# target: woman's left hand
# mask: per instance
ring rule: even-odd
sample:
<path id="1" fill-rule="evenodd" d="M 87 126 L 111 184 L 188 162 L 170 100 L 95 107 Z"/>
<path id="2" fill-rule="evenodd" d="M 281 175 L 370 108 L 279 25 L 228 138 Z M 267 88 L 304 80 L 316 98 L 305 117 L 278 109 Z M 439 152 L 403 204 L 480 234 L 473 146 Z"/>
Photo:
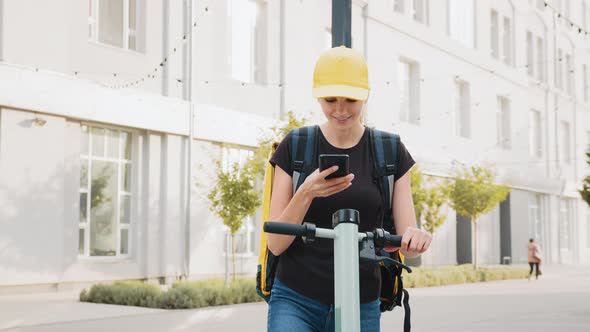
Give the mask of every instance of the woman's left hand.
<path id="1" fill-rule="evenodd" d="M 420 229 L 412 227 L 408 227 L 402 237 L 402 243 L 401 247 L 388 247 L 384 248 L 385 251 L 390 252 L 400 249 L 405 256 L 411 258 L 423 253 L 428 249 L 432 241 L 432 236 L 430 233 Z"/>

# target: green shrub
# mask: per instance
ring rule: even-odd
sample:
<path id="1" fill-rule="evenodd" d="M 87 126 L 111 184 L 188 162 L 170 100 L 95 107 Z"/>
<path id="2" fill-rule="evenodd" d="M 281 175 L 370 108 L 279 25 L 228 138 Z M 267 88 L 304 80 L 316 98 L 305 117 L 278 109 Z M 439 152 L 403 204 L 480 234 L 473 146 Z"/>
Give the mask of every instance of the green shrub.
<path id="1" fill-rule="evenodd" d="M 159 307 L 165 309 L 188 309 L 202 307 L 207 305 L 203 292 L 197 288 L 182 286 L 170 289 L 160 297 L 159 302 Z"/>
<path id="2" fill-rule="evenodd" d="M 93 286 L 89 291 L 83 290 L 80 296 L 80 300 L 85 302 L 102 303 L 123 305 L 147 307 L 157 307 L 159 298 L 162 292 L 158 286 L 142 282 L 132 281 L 126 281 L 124 282 L 116 282 L 111 285 L 101 284 Z"/>
<path id="3" fill-rule="evenodd" d="M 524 278 L 528 277 L 528 271 L 523 268 L 506 268 L 502 267 L 494 268 L 481 268 L 475 271 L 471 264 L 456 266 L 450 266 L 430 268 L 413 268 L 413 273 L 410 274 L 404 273 L 404 287 L 408 288 L 423 287 L 427 287 L 456 284 L 479 282 L 512 279 Z"/>
<path id="4" fill-rule="evenodd" d="M 83 289 L 80 294 L 79 298 L 80 302 L 89 302 L 88 299 L 88 294 L 86 290 L 87 289 Z"/>
<path id="5" fill-rule="evenodd" d="M 162 292 L 158 285 L 148 284 L 144 282 L 134 281 L 116 282 L 110 285 L 103 284 L 95 285 L 89 290 L 83 290 L 80 294 L 80 302 L 87 302 L 135 306 L 168 309 L 188 309 L 212 306 L 262 301 L 256 292 L 255 282 L 254 278 L 243 278 L 232 281 L 229 287 L 225 287 L 223 279 L 212 279 L 197 281 L 174 283 L 168 291 Z M 404 287 L 408 288 L 436 286 L 498 280 L 524 278 L 528 277 L 528 268 L 510 268 L 506 267 L 473 269 L 473 265 L 461 265 L 430 268 L 414 268 L 411 274 L 404 273 Z"/>
<path id="6" fill-rule="evenodd" d="M 164 292 L 160 291 L 159 286 L 136 281 L 132 282 L 117 282 L 111 285 L 100 284 L 92 287 L 89 291 L 83 290 L 80 294 L 80 301 L 85 302 L 126 305 L 167 309 L 188 309 L 212 306 L 262 301 L 256 292 L 255 279 L 237 279 L 230 283 L 230 287 L 225 287 L 223 279 L 213 279 L 198 281 L 174 283 L 168 291 Z"/>
<path id="7" fill-rule="evenodd" d="M 221 279 L 214 279 L 199 281 L 174 283 L 173 289 L 177 288 L 198 289 L 202 292 L 206 305 L 214 305 L 233 304 L 260 301 L 262 300 L 256 292 L 255 279 L 250 279 L 240 278 L 231 282 L 229 288 L 224 287 L 224 281 Z"/>

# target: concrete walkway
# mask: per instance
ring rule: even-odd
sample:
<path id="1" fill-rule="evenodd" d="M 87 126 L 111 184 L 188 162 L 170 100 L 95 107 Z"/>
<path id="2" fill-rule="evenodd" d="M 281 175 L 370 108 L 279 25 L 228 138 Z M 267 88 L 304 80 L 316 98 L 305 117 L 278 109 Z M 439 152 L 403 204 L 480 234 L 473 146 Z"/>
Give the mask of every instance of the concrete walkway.
<path id="1" fill-rule="evenodd" d="M 411 298 L 413 331 L 496 331 L 501 328 L 502 332 L 531 331 L 540 332 L 551 331 L 586 332 L 590 330 L 590 267 L 565 267 L 554 266 L 543 269 L 545 273 L 539 281 L 515 280 L 415 289 L 410 289 Z M 84 303 L 77 302 L 77 294 L 67 293 L 52 293 L 48 294 L 0 296 L 0 331 L 25 332 L 58 331 L 62 332 L 75 331 L 143 331 L 264 331 L 266 327 L 266 303 L 256 303 L 190 310 L 166 310 Z M 402 329 L 403 311 L 396 307 L 394 312 L 383 314 L 381 327 L 383 331 L 398 331 Z"/>
<path id="2" fill-rule="evenodd" d="M 70 292 L 64 293 L 59 293 L 51 293 L 16 295 L 6 295 L 0 296 L 0 331 L 15 327 L 43 325 L 58 323 L 101 319 L 128 316 L 152 314 L 158 312 L 166 312 L 166 310 L 141 308 L 137 307 L 84 303 L 78 302 L 79 294 Z"/>

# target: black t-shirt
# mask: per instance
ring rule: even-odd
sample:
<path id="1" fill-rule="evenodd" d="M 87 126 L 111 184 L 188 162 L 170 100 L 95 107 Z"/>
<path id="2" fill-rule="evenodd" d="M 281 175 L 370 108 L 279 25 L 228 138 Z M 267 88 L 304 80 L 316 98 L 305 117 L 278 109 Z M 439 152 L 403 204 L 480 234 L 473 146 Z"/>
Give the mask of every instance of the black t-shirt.
<path id="1" fill-rule="evenodd" d="M 350 148 L 344 149 L 337 148 L 331 145 L 320 130 L 318 140 L 318 154 L 349 154 L 350 172 L 355 175 L 350 187 L 343 191 L 328 197 L 318 197 L 313 200 L 305 216 L 303 221 L 314 223 L 318 227 L 331 229 L 331 218 L 333 213 L 340 209 L 347 208 L 358 210 L 360 215 L 359 231 L 372 231 L 375 227 L 380 227 L 383 214 L 383 208 L 379 188 L 373 180 L 373 163 L 369 138 L 369 129 L 366 128 L 362 137 L 358 144 Z M 318 238 L 313 243 L 305 244 L 300 237 L 296 237 L 290 247 L 281 254 L 276 276 L 286 285 L 303 295 L 327 304 L 334 304 L 334 265 L 333 240 Z M 380 293 L 380 271 L 376 263 L 362 263 L 359 270 L 360 296 L 361 304 L 376 300 Z M 291 166 L 291 136 L 287 135 L 280 144 L 269 162 L 274 166 L 278 166 L 292 177 L 293 173 Z M 405 146 L 400 142 L 398 151 L 399 161 L 395 176 L 396 180 L 402 177 L 415 163 Z"/>

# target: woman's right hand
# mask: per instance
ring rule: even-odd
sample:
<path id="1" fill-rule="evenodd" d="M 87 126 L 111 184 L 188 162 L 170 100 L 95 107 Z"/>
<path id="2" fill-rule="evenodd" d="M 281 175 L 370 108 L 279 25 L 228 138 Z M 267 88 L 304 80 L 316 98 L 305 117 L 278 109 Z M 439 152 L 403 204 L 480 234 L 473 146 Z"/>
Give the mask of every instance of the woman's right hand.
<path id="1" fill-rule="evenodd" d="M 339 166 L 333 166 L 321 172 L 317 169 L 306 178 L 300 189 L 303 189 L 312 199 L 318 197 L 327 197 L 346 189 L 351 185 L 355 175 L 351 173 L 346 176 L 330 179 L 326 179 L 327 176 L 337 171 Z"/>

